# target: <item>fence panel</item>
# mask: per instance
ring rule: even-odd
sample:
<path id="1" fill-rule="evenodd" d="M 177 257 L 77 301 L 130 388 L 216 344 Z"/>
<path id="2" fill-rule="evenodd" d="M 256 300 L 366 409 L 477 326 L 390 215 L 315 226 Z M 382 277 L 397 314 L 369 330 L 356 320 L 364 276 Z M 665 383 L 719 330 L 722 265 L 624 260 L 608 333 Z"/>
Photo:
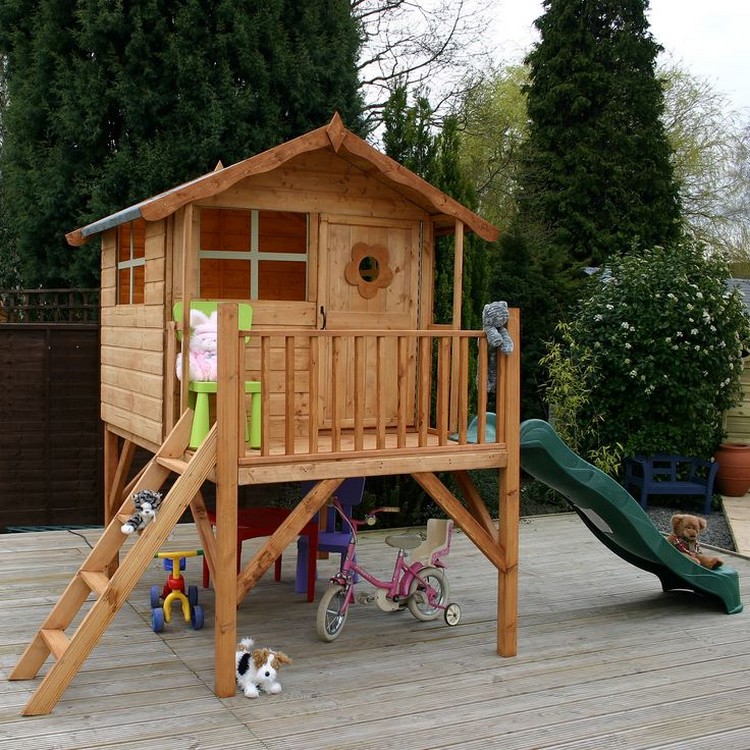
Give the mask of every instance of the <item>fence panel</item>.
<path id="1" fill-rule="evenodd" d="M 89 324 L 55 325 L 26 323 L 0 325 L 0 530 L 10 526 L 55 526 L 98 524 L 102 522 L 102 429 L 99 414 L 99 353 L 98 326 Z"/>

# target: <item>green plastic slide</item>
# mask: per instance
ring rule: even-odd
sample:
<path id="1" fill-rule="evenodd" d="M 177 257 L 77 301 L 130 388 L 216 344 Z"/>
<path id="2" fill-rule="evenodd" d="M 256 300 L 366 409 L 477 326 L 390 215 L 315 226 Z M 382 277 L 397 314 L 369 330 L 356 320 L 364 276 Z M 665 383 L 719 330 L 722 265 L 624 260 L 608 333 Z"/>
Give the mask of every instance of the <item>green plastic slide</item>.
<path id="1" fill-rule="evenodd" d="M 700 566 L 675 549 L 656 528 L 638 502 L 616 481 L 574 453 L 560 438 L 548 422 L 541 420 L 526 420 L 521 425 L 521 466 L 527 473 L 559 492 L 570 502 L 585 524 L 600 541 L 626 561 L 657 576 L 661 582 L 664 591 L 686 589 L 720 601 L 728 614 L 734 614 L 742 611 L 737 572 L 725 565 L 713 571 Z"/>

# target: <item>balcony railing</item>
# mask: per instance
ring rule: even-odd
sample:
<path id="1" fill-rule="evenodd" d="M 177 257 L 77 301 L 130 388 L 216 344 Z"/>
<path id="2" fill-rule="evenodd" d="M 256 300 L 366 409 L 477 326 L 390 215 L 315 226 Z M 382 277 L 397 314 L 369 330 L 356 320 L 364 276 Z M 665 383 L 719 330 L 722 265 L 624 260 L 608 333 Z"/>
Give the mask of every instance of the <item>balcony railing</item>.
<path id="1" fill-rule="evenodd" d="M 229 304 L 219 306 L 219 382 L 216 416 L 236 414 L 240 417 L 223 426 L 219 433 L 229 437 L 243 463 L 299 461 L 318 456 L 325 458 L 371 456 L 378 452 L 450 452 L 464 445 L 478 451 L 495 449 L 508 441 L 503 405 L 509 394 L 510 357 L 489 350 L 484 331 L 463 331 L 438 326 L 425 330 L 371 330 L 259 329 L 240 331 Z M 244 440 L 244 418 L 252 400 L 245 402 L 244 381 L 261 381 L 261 447 L 251 448 Z M 496 392 L 487 399 L 488 357 L 497 356 Z M 222 342 L 235 340 L 237 345 L 226 347 Z"/>

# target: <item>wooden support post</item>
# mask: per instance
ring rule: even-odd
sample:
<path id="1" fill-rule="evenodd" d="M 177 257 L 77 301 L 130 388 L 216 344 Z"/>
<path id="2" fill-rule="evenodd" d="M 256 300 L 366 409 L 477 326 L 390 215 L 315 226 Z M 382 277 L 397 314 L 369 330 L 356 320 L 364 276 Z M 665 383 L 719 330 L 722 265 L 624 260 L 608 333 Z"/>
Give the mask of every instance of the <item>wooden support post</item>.
<path id="1" fill-rule="evenodd" d="M 216 486 L 216 554 L 214 562 L 216 570 L 213 578 L 215 593 L 215 692 L 218 697 L 230 697 L 235 695 L 235 660 L 237 621 L 236 571 L 237 541 L 237 500 L 240 427 L 237 417 L 239 410 L 239 333 L 238 308 L 236 304 L 220 304 L 218 308 L 218 374 L 216 418 L 217 437 Z"/>
<path id="2" fill-rule="evenodd" d="M 497 652 L 503 656 L 514 656 L 517 652 L 519 534 L 520 474 L 520 358 L 519 335 L 520 329 L 519 310 L 513 309 L 508 324 L 508 331 L 516 346 L 511 354 L 503 357 L 503 376 L 498 383 L 498 400 L 503 406 L 503 413 L 497 415 L 497 421 L 501 420 L 507 448 L 507 466 L 499 471 L 499 516 L 498 545 L 505 564 L 498 574 L 498 613 Z"/>
<path id="3" fill-rule="evenodd" d="M 462 293 L 464 254 L 464 222 L 457 220 L 455 226 L 454 254 L 453 287 L 452 327 L 456 330 L 461 330 L 462 324 Z M 459 397 L 458 383 L 459 377 L 459 339 L 454 338 L 451 343 L 452 353 L 450 401 L 450 429 L 453 431 L 457 430 L 457 419 L 459 407 L 458 401 Z"/>
<path id="4" fill-rule="evenodd" d="M 122 449 L 119 450 L 119 437 L 105 426 L 104 433 L 104 507 L 103 517 L 105 528 L 122 506 L 126 478 L 131 466 L 135 450 L 135 444 L 128 440 L 123 441 Z M 107 573 L 111 578 L 119 564 L 119 550 L 107 566 Z"/>

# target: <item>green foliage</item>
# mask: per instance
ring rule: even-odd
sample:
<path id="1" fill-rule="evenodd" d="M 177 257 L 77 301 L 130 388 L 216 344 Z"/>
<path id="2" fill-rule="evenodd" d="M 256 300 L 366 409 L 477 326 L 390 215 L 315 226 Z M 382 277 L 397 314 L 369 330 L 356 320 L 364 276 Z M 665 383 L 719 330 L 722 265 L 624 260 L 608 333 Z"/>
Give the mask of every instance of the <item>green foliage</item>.
<path id="1" fill-rule="evenodd" d="M 661 85 L 655 74 L 655 61 L 660 48 L 649 33 L 645 12 L 647 0 L 545 0 L 545 14 L 535 21 L 542 39 L 526 59 L 530 67 L 530 83 L 526 89 L 530 127 L 519 174 L 519 208 L 521 224 L 534 223 L 548 231 L 550 242 L 577 263 L 599 265 L 614 256 L 629 253 L 636 242 L 644 248 L 669 243 L 678 238 L 680 213 L 677 186 L 672 174 L 671 152 L 660 117 L 664 108 Z"/>
<path id="2" fill-rule="evenodd" d="M 560 421 L 556 428 L 571 437 L 583 455 L 612 454 L 621 443 L 623 455 L 664 452 L 711 457 L 723 437 L 722 414 L 739 400 L 743 350 L 749 345 L 750 329 L 740 292 L 728 286 L 728 269 L 722 260 L 706 255 L 703 246 L 686 244 L 658 248 L 618 259 L 604 272 L 592 280 L 590 294 L 577 308 L 561 338 L 551 347 L 547 358 L 552 378 L 548 393 Z"/>
<path id="3" fill-rule="evenodd" d="M 0 3 L 0 56 L 5 57 L 8 103 L 3 114 L 4 137 L 0 165 L 11 230 L 24 263 L 24 284 L 92 286 L 99 279 L 96 248 L 72 250 L 65 244 L 64 233 L 213 169 L 219 160 L 228 165 L 327 123 L 337 110 L 350 128 L 360 130 L 362 104 L 358 91 L 357 62 L 361 31 L 346 0 L 269 0 L 263 3 L 239 3 L 232 1 L 163 3 L 158 0 L 106 3 L 95 0 L 22 0 Z"/>
<path id="4" fill-rule="evenodd" d="M 575 452 L 583 454 L 589 461 L 608 474 L 617 474 L 623 455 L 623 447 L 619 442 L 612 446 L 596 446 L 598 438 L 598 426 L 603 420 L 603 416 L 591 402 L 589 384 L 598 377 L 593 350 L 579 350 L 579 356 L 575 359 L 567 355 L 576 344 L 570 324 L 562 323 L 558 327 L 558 339 L 549 344 L 548 352 L 540 362 L 547 370 L 550 379 L 545 394 L 550 407 L 550 419 L 559 435 Z M 578 418 L 584 410 L 591 416 L 589 422 Z"/>
<path id="5" fill-rule="evenodd" d="M 494 71 L 484 80 L 471 87 L 461 100 L 459 111 L 462 133 L 460 153 L 463 172 L 471 179 L 478 197 L 478 211 L 504 233 L 510 226 L 517 210 L 515 192 L 520 149 L 527 135 L 528 121 L 524 85 L 528 83 L 527 67 L 517 65 Z"/>

